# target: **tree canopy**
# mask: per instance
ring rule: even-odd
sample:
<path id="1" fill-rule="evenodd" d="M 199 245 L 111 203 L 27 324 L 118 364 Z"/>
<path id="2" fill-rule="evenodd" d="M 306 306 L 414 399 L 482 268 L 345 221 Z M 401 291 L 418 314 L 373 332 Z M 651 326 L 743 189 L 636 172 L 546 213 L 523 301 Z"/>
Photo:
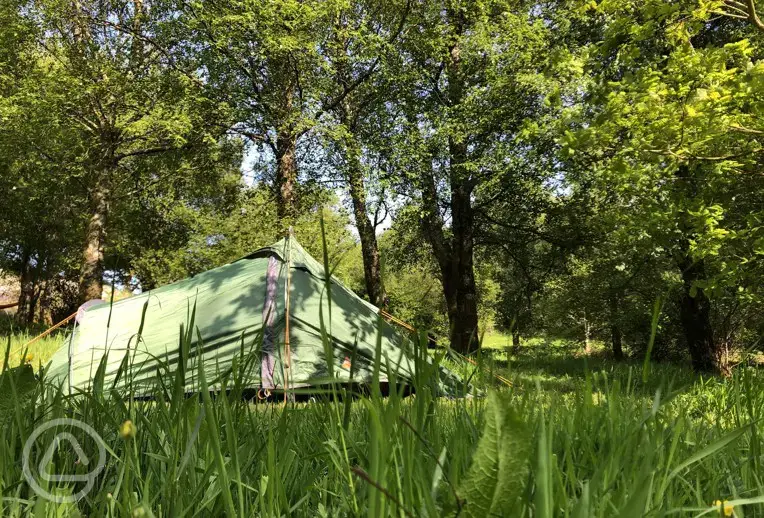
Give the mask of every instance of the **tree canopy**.
<path id="1" fill-rule="evenodd" d="M 18 317 L 25 322 L 49 320 L 87 300 L 101 297 L 105 283 L 146 290 L 230 261 L 278 238 L 291 227 L 312 253 L 321 256 L 321 220 L 337 274 L 362 296 L 465 353 L 475 352 L 486 329 L 511 333 L 515 347 L 532 334 L 547 333 L 579 340 L 585 350 L 595 338 L 609 342 L 615 358 L 646 353 L 653 318 L 658 319 L 654 354 L 686 358 L 697 370 L 727 372 L 732 352 L 758 350 L 764 326 L 764 225 L 762 151 L 764 140 L 764 29 L 754 0 L 611 1 L 393 0 L 183 2 L 136 0 L 77 1 L 13 0 L 0 8 L 0 269 L 17 277 L 21 288 Z"/>

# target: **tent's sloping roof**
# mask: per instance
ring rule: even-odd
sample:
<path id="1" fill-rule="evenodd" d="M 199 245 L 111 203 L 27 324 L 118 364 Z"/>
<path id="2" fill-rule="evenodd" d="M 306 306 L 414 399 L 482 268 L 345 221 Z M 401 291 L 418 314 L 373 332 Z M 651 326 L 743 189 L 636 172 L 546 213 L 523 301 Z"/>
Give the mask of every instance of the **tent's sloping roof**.
<path id="1" fill-rule="evenodd" d="M 308 272 L 320 281 L 325 282 L 326 278 L 324 264 L 311 256 L 302 246 L 297 239 L 293 237 L 283 238 L 270 246 L 264 247 L 238 260 L 239 261 L 273 254 L 280 258 L 283 262 L 287 260 L 288 254 L 292 269 L 300 269 Z M 360 297 L 335 276 L 332 274 L 330 277 L 331 282 L 354 297 L 368 308 L 376 313 L 380 310 L 371 303 Z"/>
<path id="2" fill-rule="evenodd" d="M 134 305 L 139 299 L 143 303 L 152 296 L 157 296 L 169 293 L 192 290 L 210 284 L 219 284 L 221 278 L 230 275 L 242 265 L 253 259 L 275 255 L 284 262 L 283 247 L 276 246 L 285 243 L 285 238 L 272 245 L 261 248 L 252 253 L 226 264 L 210 269 L 153 289 L 113 302 L 105 301 L 101 304 L 90 306 L 85 311 L 103 310 L 107 307 L 118 308 L 124 305 Z"/>
<path id="3" fill-rule="evenodd" d="M 296 239 L 291 238 L 290 248 L 289 252 L 291 265 L 293 269 L 303 269 L 309 272 L 320 281 L 325 282 L 326 276 L 324 265 L 320 263 L 309 254 Z M 330 279 L 333 284 L 366 306 L 370 310 L 377 314 L 379 310 L 377 307 L 360 297 L 342 282 L 335 275 L 330 275 Z"/>

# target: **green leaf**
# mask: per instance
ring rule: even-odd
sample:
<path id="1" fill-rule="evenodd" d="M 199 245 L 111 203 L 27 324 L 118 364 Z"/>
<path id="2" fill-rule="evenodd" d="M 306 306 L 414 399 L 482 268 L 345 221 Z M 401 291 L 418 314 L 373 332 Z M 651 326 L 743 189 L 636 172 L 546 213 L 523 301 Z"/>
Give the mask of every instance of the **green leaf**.
<path id="1" fill-rule="evenodd" d="M 494 393 L 488 396 L 483 434 L 479 442 L 467 475 L 459 490 L 460 496 L 465 500 L 464 515 L 470 517 L 507 516 L 516 500 L 523 492 L 528 470 L 528 460 L 532 451 L 530 434 L 525 424 L 498 394 Z"/>

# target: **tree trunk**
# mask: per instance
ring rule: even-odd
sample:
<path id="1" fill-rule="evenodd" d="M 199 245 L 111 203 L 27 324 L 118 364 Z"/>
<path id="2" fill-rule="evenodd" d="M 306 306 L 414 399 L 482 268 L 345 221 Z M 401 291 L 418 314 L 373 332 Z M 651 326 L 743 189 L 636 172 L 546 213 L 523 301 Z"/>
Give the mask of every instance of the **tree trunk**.
<path id="1" fill-rule="evenodd" d="M 292 115 L 294 93 L 291 85 L 286 85 L 284 92 L 284 105 L 279 112 L 282 124 L 278 129 L 275 146 L 276 162 L 276 171 L 275 186 L 277 202 L 277 214 L 284 231 L 294 224 L 297 215 L 296 200 L 297 167 L 296 156 L 296 148 L 298 135 L 289 120 Z"/>
<path id="2" fill-rule="evenodd" d="M 90 41 L 90 28 L 86 20 L 86 14 L 79 0 L 74 0 L 72 3 L 72 7 L 73 11 L 71 15 L 71 18 L 73 22 L 73 39 L 76 45 L 80 46 L 85 42 Z M 81 48 L 79 53 L 81 58 Z"/>
<path id="3" fill-rule="evenodd" d="M 521 345 L 520 336 L 520 335 L 519 331 L 515 330 L 512 333 L 513 353 L 515 354 L 519 353 Z"/>
<path id="4" fill-rule="evenodd" d="M 135 62 L 139 62 L 143 60 L 144 46 L 144 39 L 138 36 L 142 34 L 142 24 L 144 16 L 143 0 L 133 0 L 133 6 L 134 8 L 132 29 L 131 48 L 132 60 Z"/>
<path id="5" fill-rule="evenodd" d="M 584 351 L 587 355 L 591 353 L 591 324 L 586 311 L 583 318 L 584 334 Z"/>
<path id="6" fill-rule="evenodd" d="M 703 259 L 694 263 L 689 257 L 685 256 L 678 264 L 682 274 L 683 286 L 681 298 L 680 317 L 685 338 L 694 370 L 701 372 L 724 373 L 722 348 L 714 340 L 710 316 L 711 302 L 702 289 L 692 287 L 696 282 L 705 278 L 705 267 Z"/>
<path id="7" fill-rule="evenodd" d="M 703 290 L 697 286 L 697 282 L 706 279 L 704 259 L 695 261 L 691 255 L 690 242 L 696 236 L 689 209 L 680 212 L 678 226 L 682 234 L 675 259 L 682 276 L 682 292 L 680 304 L 680 319 L 694 370 L 699 372 L 726 373 L 721 347 L 714 339 L 711 321 L 711 302 Z M 677 193 L 680 197 L 679 202 L 682 206 L 691 205 L 687 202 L 700 196 L 700 188 L 703 184 L 702 169 L 696 164 L 683 164 L 677 168 Z"/>
<path id="8" fill-rule="evenodd" d="M 622 332 L 619 324 L 620 310 L 620 303 L 619 298 L 620 294 L 616 293 L 610 293 L 610 324 L 612 347 L 613 356 L 615 360 L 620 361 L 624 359 L 623 347 L 622 346 Z"/>
<path id="9" fill-rule="evenodd" d="M 39 306 L 38 321 L 43 323 L 46 325 L 53 325 L 54 323 L 51 310 L 51 284 L 50 280 L 47 280 L 41 283 L 39 294 Z"/>
<path id="10" fill-rule="evenodd" d="M 439 268 L 450 328 L 452 332 L 459 317 L 457 307 L 456 283 L 454 274 L 455 268 L 455 259 L 450 244 L 446 239 L 443 228 L 443 221 L 440 213 L 434 176 L 431 168 L 425 168 L 422 174 L 422 222 L 424 237 L 431 246 Z M 451 347 L 460 352 L 469 352 L 465 350 L 457 349 L 453 339 L 453 333 L 451 333 Z"/>
<path id="11" fill-rule="evenodd" d="M 451 195 L 452 240 L 451 249 L 451 274 L 453 278 L 455 298 L 455 314 L 451 324 L 451 342 L 454 349 L 461 352 L 473 352 L 479 347 L 478 336 L 477 290 L 474 273 L 474 217 L 472 203 L 473 180 L 467 166 L 468 158 L 468 146 L 464 135 L 449 135 L 449 176 Z M 451 106 L 458 106 L 463 101 L 465 81 L 462 69 L 460 39 L 465 30 L 466 22 L 462 10 L 450 10 L 448 15 L 454 31 L 454 38 L 449 49 L 449 60 L 447 66 L 448 88 L 448 98 Z"/>
<path id="12" fill-rule="evenodd" d="M 296 187 L 297 175 L 296 152 L 296 136 L 287 129 L 278 133 L 276 148 L 277 149 L 276 180 L 277 214 L 285 230 L 294 223 L 296 216 Z"/>
<path id="13" fill-rule="evenodd" d="M 477 291 L 474 274 L 473 254 L 474 250 L 473 223 L 473 213 L 471 203 L 471 189 L 461 183 L 455 189 L 452 181 L 452 199 L 451 203 L 453 236 L 452 241 L 452 267 L 455 286 L 456 300 L 456 319 L 452 322 L 451 339 L 452 345 L 456 350 L 472 352 L 478 348 L 478 326 Z"/>
<path id="14" fill-rule="evenodd" d="M 611 323 L 611 332 L 612 348 L 613 356 L 616 361 L 622 361 L 624 358 L 624 354 L 622 344 L 622 333 L 620 328 L 617 323 Z"/>
<path id="15" fill-rule="evenodd" d="M 79 300 L 81 304 L 89 300 L 101 298 L 103 289 L 104 261 L 103 247 L 105 242 L 106 232 L 106 222 L 108 211 L 108 189 L 99 184 L 90 193 L 91 216 L 88 223 L 79 286 Z"/>
<path id="16" fill-rule="evenodd" d="M 423 213 L 422 221 L 425 237 L 433 249 L 440 270 L 444 296 L 446 301 L 450 328 L 450 342 L 453 349 L 463 354 L 474 352 L 479 345 L 477 332 L 478 328 L 476 286 L 474 281 L 473 258 L 472 254 L 473 246 L 471 228 L 471 206 L 467 197 L 467 208 L 463 205 L 466 200 L 455 197 L 456 207 L 452 206 L 452 229 L 455 235 L 450 243 L 445 238 L 442 219 L 439 212 L 433 175 L 430 173 L 424 175 L 422 195 Z M 465 222 L 469 222 L 470 229 L 464 228 Z"/>
<path id="17" fill-rule="evenodd" d="M 20 270 L 20 292 L 16 315 L 16 319 L 19 323 L 28 324 L 33 323 L 36 306 L 36 285 L 31 264 L 31 257 L 29 253 L 25 251 L 22 256 L 22 264 Z"/>
<path id="18" fill-rule="evenodd" d="M 366 288 L 371 303 L 381 308 L 385 297 L 382 283 L 379 251 L 374 226 L 369 219 L 366 203 L 366 196 L 363 172 L 360 159 L 360 152 L 352 142 L 347 149 L 347 172 L 349 189 L 353 205 L 354 216 L 360 239 Z"/>

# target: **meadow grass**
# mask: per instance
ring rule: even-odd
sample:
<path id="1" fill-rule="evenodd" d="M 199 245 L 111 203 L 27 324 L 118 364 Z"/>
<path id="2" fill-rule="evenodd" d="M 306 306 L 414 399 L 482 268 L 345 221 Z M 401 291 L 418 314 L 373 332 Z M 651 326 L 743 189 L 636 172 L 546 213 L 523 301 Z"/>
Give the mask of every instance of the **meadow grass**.
<path id="1" fill-rule="evenodd" d="M 25 369 L 6 370 L 0 380 L 0 426 L 0 482 L 3 516 L 375 516 L 534 516 L 609 517 L 721 515 L 713 501 L 728 501 L 728 510 L 738 516 L 763 515 L 761 415 L 764 408 L 764 378 L 756 368 L 739 369 L 731 379 L 701 378 L 684 368 L 666 364 L 653 365 L 647 383 L 641 380 L 641 363 L 613 363 L 604 356 L 574 357 L 563 347 L 525 347 L 517 355 L 486 351 L 477 367 L 451 362 L 488 397 L 450 399 L 438 397 L 434 369 L 417 376 L 414 396 L 405 397 L 395 392 L 385 399 L 375 392 L 355 398 L 319 397 L 312 403 L 256 404 L 243 397 L 234 372 L 214 381 L 225 389 L 211 393 L 204 379 L 197 394 L 190 395 L 157 388 L 151 400 L 137 400 L 107 385 L 101 391 L 70 396 L 44 379 L 31 379 Z M 35 427 L 57 417 L 74 417 L 92 426 L 105 441 L 107 460 L 93 490 L 76 503 L 53 504 L 32 491 L 22 475 L 22 449 Z M 60 450 L 46 467 L 53 474 L 85 471 L 71 451 Z M 53 482 L 46 489 L 58 495 L 71 495 L 80 489 L 82 482 Z M 32 453 L 39 460 L 55 429 L 36 439 Z M 89 457 L 98 456 L 94 443 L 72 428 Z M 507 378 L 511 386 L 496 380 L 495 373 Z M 129 419 L 135 428 L 122 426 Z"/>
<path id="2" fill-rule="evenodd" d="M 66 328 L 56 330 L 46 336 L 31 343 L 36 337 L 46 331 L 46 326 L 42 325 L 27 326 L 23 327 L 18 326 L 10 316 L 0 311 L 0 345 L 4 351 L 10 346 L 9 365 L 16 366 L 27 361 L 37 368 L 47 363 L 63 342 L 68 332 Z M 0 368 L 4 368 L 5 355 L 0 355 Z"/>

